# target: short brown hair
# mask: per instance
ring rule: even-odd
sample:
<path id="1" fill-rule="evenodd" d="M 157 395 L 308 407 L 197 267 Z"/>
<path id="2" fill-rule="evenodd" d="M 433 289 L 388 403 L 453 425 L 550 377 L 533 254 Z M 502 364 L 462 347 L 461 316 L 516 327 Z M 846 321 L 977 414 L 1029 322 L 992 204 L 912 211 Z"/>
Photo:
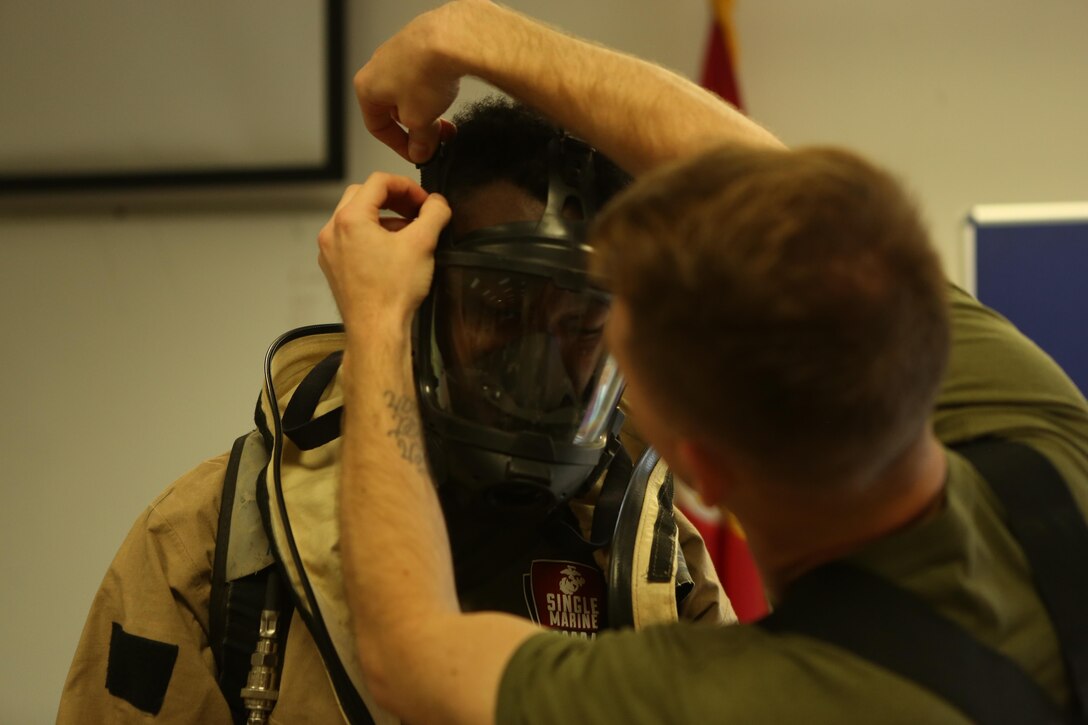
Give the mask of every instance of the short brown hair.
<path id="1" fill-rule="evenodd" d="M 782 150 L 724 147 L 647 176 L 616 198 L 598 220 L 593 233 L 597 269 L 629 310 L 631 325 L 624 347 L 654 400 L 688 429 L 724 439 L 770 473 L 779 477 L 825 479 L 874 474 L 915 440 L 930 413 L 949 350 L 947 283 L 914 204 L 891 176 L 850 152 L 827 148 Z"/>

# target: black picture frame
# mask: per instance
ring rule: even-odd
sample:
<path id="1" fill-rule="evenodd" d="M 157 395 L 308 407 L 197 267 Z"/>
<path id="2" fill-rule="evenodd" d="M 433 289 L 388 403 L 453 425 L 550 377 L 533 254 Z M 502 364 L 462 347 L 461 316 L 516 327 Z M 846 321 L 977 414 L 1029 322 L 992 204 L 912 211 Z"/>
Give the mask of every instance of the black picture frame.
<path id="1" fill-rule="evenodd" d="M 101 171 L 32 175 L 24 173 L 6 173 L 0 168 L 0 195 L 5 198 L 22 195 L 40 195 L 52 192 L 93 191 L 120 191 L 132 189 L 198 189 L 211 186 L 232 187 L 309 182 L 330 182 L 343 180 L 345 173 L 344 73 L 345 51 L 345 17 L 344 0 L 324 0 L 325 22 L 325 65 L 326 103 L 324 125 L 324 157 L 313 164 L 294 166 L 257 166 L 237 168 L 121 172 Z"/>

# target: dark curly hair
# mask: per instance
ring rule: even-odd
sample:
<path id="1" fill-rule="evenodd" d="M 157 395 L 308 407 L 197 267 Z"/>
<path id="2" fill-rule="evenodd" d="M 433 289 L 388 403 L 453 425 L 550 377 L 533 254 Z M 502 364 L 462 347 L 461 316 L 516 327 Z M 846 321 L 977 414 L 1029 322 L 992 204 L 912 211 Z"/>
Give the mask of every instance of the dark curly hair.
<path id="1" fill-rule="evenodd" d="M 509 182 L 542 202 L 546 202 L 548 190 L 548 143 L 563 130 L 531 108 L 503 96 L 492 95 L 465 106 L 452 118 L 458 130 L 454 138 L 445 144 L 448 156 L 445 194 L 453 203 L 482 186 L 499 181 Z M 631 182 L 631 177 L 603 154 L 597 153 L 594 158 L 597 202 L 600 207 Z"/>

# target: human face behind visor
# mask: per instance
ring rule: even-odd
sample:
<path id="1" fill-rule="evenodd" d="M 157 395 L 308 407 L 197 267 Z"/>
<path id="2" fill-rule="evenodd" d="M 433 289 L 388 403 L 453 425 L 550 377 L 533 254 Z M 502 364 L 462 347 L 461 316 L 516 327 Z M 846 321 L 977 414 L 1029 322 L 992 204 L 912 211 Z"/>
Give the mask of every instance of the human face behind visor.
<path id="1" fill-rule="evenodd" d="M 546 212 L 547 205 L 509 182 L 495 182 L 450 197 L 453 217 L 436 250 L 434 281 L 430 294 L 418 310 L 414 331 L 414 366 L 430 459 L 438 481 L 454 481 L 461 490 L 518 505 L 568 499 L 587 484 L 604 458 L 608 434 L 614 423 L 624 381 L 603 343 L 603 328 L 609 314 L 610 298 L 593 284 L 588 273 L 590 249 L 584 241 L 584 196 L 574 205 L 564 203 L 560 216 Z M 582 194 L 554 179 L 549 181 L 549 200 L 564 193 Z"/>
<path id="2" fill-rule="evenodd" d="M 548 277 L 514 271 L 452 265 L 440 271 L 436 281 L 435 322 L 436 362 L 441 368 L 438 407 L 458 417 L 510 432 L 530 431 L 569 441 L 580 435 L 595 435 L 597 431 L 582 430 L 588 408 L 607 365 L 602 333 L 609 311 L 608 298 L 595 288 L 564 289 Z"/>

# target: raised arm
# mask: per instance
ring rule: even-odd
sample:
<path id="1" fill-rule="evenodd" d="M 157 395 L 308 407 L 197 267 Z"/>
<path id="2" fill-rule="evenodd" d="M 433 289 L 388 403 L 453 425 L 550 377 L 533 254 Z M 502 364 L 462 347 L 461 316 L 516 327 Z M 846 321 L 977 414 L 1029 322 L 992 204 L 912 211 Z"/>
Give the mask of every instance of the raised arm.
<path id="1" fill-rule="evenodd" d="M 410 363 L 409 320 L 430 284 L 432 246 L 450 212 L 443 201 L 404 178 L 377 176 L 348 191 L 320 238 L 321 262 L 345 322 L 348 339 L 342 370 L 345 392 L 341 509 L 346 584 L 353 612 L 357 646 L 370 688 L 381 703 L 407 722 L 487 723 L 492 722 L 502 670 L 519 645 L 539 630 L 526 620 L 498 614 L 460 614 L 457 602 L 444 523 L 423 459 L 423 445 Z M 485 0 L 459 0 L 422 15 L 382 46 L 356 77 L 356 88 L 367 126 L 374 135 L 410 160 L 425 161 L 448 126 L 440 117 L 456 97 L 461 76 L 475 75 L 543 112 L 635 174 L 724 142 L 780 146 L 776 139 L 716 96 L 657 66 L 566 35 Z M 415 220 L 408 224 L 382 222 L 378 215 L 385 207 Z"/>
<path id="2" fill-rule="evenodd" d="M 341 369 L 345 393 L 340 510 L 345 583 L 352 608 L 357 647 L 368 685 L 380 704 L 410 723 L 490 723 L 502 670 L 515 648 L 538 629 L 528 621 L 497 614 L 461 615 L 457 599 L 444 520 L 427 468 L 411 367 L 410 328 L 412 314 L 428 290 L 433 267 L 432 250 L 450 212 L 444 200 L 403 177 L 375 174 L 362 185 L 350 187 L 319 237 L 320 261 L 344 319 L 348 341 Z M 380 219 L 382 209 L 394 210 L 413 221 Z"/>
<path id="3" fill-rule="evenodd" d="M 418 17 L 380 47 L 355 77 L 355 87 L 367 127 L 374 135 L 409 160 L 420 162 L 430 157 L 443 127 L 440 117 L 457 96 L 460 77 L 476 76 L 544 113 L 572 133 L 587 140 L 634 175 L 724 142 L 781 146 L 778 139 L 712 93 L 655 64 L 570 36 L 487 0 L 457 0 Z"/>

